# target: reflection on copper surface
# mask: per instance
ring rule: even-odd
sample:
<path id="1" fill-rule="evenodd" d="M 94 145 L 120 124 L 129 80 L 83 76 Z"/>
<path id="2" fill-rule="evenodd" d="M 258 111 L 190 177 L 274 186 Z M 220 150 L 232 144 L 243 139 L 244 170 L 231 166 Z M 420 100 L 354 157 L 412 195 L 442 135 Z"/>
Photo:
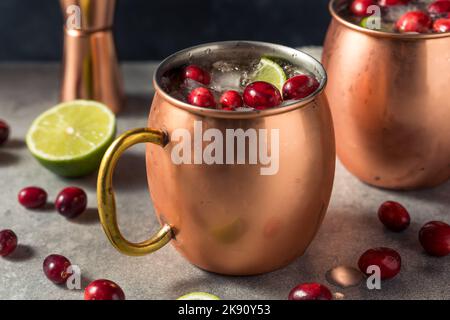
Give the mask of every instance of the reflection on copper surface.
<path id="1" fill-rule="evenodd" d="M 115 0 L 60 0 L 65 19 L 68 19 L 66 9 L 69 5 L 78 5 L 81 9 L 81 28 L 76 30 L 65 28 L 64 37 L 63 75 L 61 89 L 61 101 L 67 101 L 78 99 L 87 99 L 96 100 L 104 103 L 116 113 L 123 107 L 124 102 L 123 85 L 117 60 L 115 47 L 112 32 L 113 16 L 115 5 Z"/>

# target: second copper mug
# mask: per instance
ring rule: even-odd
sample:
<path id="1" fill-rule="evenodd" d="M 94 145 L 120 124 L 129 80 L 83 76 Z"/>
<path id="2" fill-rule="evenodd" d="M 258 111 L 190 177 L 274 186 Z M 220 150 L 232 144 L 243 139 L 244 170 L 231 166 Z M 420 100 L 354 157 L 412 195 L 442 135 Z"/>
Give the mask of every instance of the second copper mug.
<path id="1" fill-rule="evenodd" d="M 106 153 L 100 169 L 98 183 L 98 204 L 102 226 L 111 243 L 122 253 L 136 256 L 148 254 L 162 247 L 171 241 L 175 248 L 193 264 L 205 270 L 228 275 L 253 275 L 272 271 L 288 264 L 304 252 L 316 234 L 326 213 L 330 198 L 334 176 L 335 162 L 334 134 L 327 100 L 323 92 L 326 82 L 326 74 L 321 64 L 306 54 L 283 46 L 254 42 L 219 42 L 187 49 L 169 57 L 158 67 L 153 81 L 156 92 L 151 109 L 147 128 L 136 129 L 125 133 L 114 142 Z M 258 59 L 264 55 L 274 56 L 304 67 L 319 79 L 321 86 L 311 97 L 277 108 L 263 111 L 233 112 L 195 107 L 176 99 L 163 90 L 163 75 L 169 70 L 191 63 L 245 58 Z M 122 236 L 117 224 L 112 175 L 118 159 L 126 149 L 137 143 L 148 143 L 146 158 L 149 188 L 154 207 L 162 227 L 152 238 L 141 243 L 131 243 Z M 193 141 L 190 150 L 193 156 L 197 147 L 206 150 L 213 136 L 206 138 L 207 132 L 215 136 L 225 136 L 230 131 L 258 132 L 269 138 L 257 148 L 265 148 L 277 162 L 276 170 L 264 171 L 268 165 L 261 162 L 251 163 L 248 159 L 240 164 L 207 164 L 204 159 L 193 159 L 191 164 L 180 164 L 172 158 L 181 137 L 187 139 L 203 133 L 205 139 L 199 143 Z M 245 140 L 245 149 L 250 152 L 250 138 Z M 275 136 L 268 137 L 270 132 L 277 132 Z M 225 149 L 225 153 L 237 151 Z M 231 158 L 236 160 L 234 153 Z"/>
<path id="2" fill-rule="evenodd" d="M 380 187 L 396 189 L 412 189 L 436 186 L 450 179 L 450 33 L 436 34 L 395 34 L 362 28 L 347 21 L 338 15 L 338 9 L 347 0 L 332 0 L 330 4 L 330 10 L 333 18 L 325 41 L 323 60 L 329 79 L 326 91 L 329 100 L 336 132 L 337 154 L 349 171 L 365 182 Z"/>

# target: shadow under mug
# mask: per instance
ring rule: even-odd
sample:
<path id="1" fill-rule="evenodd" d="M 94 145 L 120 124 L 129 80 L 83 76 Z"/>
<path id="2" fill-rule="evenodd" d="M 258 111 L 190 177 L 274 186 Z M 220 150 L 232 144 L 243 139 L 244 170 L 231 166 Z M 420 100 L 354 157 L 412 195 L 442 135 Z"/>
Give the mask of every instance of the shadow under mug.
<path id="1" fill-rule="evenodd" d="M 334 121 L 338 156 L 347 169 L 364 182 L 375 186 L 392 189 L 417 189 L 436 186 L 450 179 L 450 33 L 432 34 L 398 34 L 366 29 L 347 21 L 339 15 L 339 9 L 346 0 L 332 0 L 329 7 L 333 18 L 326 37 L 322 61 L 328 73 L 328 83 L 326 91 Z"/>
<path id="2" fill-rule="evenodd" d="M 228 275 L 253 275 L 272 271 L 287 265 L 304 252 L 316 234 L 328 207 L 334 178 L 335 162 L 334 135 L 330 111 L 323 90 L 326 83 L 326 74 L 321 64 L 307 54 L 282 46 L 257 42 L 239 42 L 234 41 L 208 44 L 184 50 L 171 56 L 161 63 L 154 76 L 155 93 L 147 128 L 131 130 L 118 138 L 107 151 L 101 164 L 98 181 L 98 200 L 100 219 L 105 232 L 112 244 L 122 253 L 137 256 L 154 252 L 171 241 L 175 248 L 193 264 L 205 270 Z M 167 71 L 191 63 L 201 63 L 208 59 L 214 61 L 240 58 L 257 59 L 266 54 L 287 60 L 296 65 L 301 65 L 318 78 L 321 84 L 315 95 L 282 107 L 263 111 L 233 112 L 195 107 L 173 98 L 162 89 L 162 78 Z M 112 177 L 118 159 L 126 149 L 137 143 L 147 143 L 146 162 L 149 187 L 155 210 L 162 227 L 152 238 L 141 243 L 131 243 L 121 235 L 117 222 Z M 246 156 L 240 159 L 238 141 L 230 150 L 223 142 L 224 165 L 218 161 L 208 164 L 208 159 L 201 156 L 212 142 L 228 134 L 239 131 L 248 135 L 240 142 L 245 144 Z M 178 154 L 181 138 L 188 146 L 181 155 L 185 162 L 180 163 L 174 154 Z M 262 155 L 252 151 L 265 149 L 271 157 L 271 163 L 262 161 Z M 257 140 L 258 149 L 252 148 Z M 204 137 L 198 143 L 197 137 Z"/>

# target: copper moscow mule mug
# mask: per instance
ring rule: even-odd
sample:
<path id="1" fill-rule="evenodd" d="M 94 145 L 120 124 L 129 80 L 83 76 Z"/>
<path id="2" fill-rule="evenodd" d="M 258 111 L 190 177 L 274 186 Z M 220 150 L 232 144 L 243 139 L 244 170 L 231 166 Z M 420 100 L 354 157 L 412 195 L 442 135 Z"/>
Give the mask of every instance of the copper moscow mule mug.
<path id="1" fill-rule="evenodd" d="M 348 22 L 338 15 L 337 10 L 343 1 L 331 1 L 329 7 L 333 18 L 325 42 L 323 57 L 323 62 L 329 77 L 326 92 L 329 99 L 335 127 L 338 156 L 349 171 L 365 182 L 375 186 L 394 189 L 412 189 L 436 186 L 450 179 L 450 33 L 436 34 L 396 34 L 366 29 Z"/>
<path id="2" fill-rule="evenodd" d="M 250 275 L 264 273 L 283 267 L 302 254 L 311 242 L 323 220 L 330 200 L 335 168 L 335 152 L 333 127 L 326 97 L 323 92 L 326 82 L 326 74 L 321 64 L 306 54 L 283 46 L 254 42 L 219 42 L 187 49 L 171 56 L 160 64 L 153 81 L 156 92 L 151 109 L 147 128 L 133 130 L 124 134 L 114 142 L 106 153 L 100 168 L 98 183 L 98 201 L 100 218 L 105 232 L 112 244 L 122 253 L 136 256 L 148 254 L 162 247 L 171 240 L 176 249 L 192 263 L 205 270 L 228 275 Z M 321 86 L 312 97 L 277 108 L 263 111 L 233 112 L 195 107 L 172 97 L 162 89 L 162 78 L 166 71 L 197 61 L 229 59 L 243 57 L 258 58 L 267 54 L 288 60 L 296 65 L 302 65 L 319 79 Z M 149 188 L 155 209 L 162 227 L 152 238 L 141 243 L 131 243 L 122 236 L 117 225 L 112 176 L 117 160 L 126 149 L 137 143 L 148 143 L 146 158 Z M 266 140 L 269 153 L 278 161 L 278 171 L 271 174 L 262 174 L 265 164 L 249 164 L 250 139 L 245 139 L 247 162 L 239 164 L 207 164 L 201 159 L 194 159 L 192 164 L 175 164 L 171 156 L 178 143 L 174 136 L 180 128 L 190 137 L 212 128 L 217 135 L 226 135 L 228 130 L 237 130 L 265 132 L 278 132 L 278 147 Z M 192 155 L 196 148 L 206 148 L 211 140 L 205 138 L 200 144 L 192 142 Z"/>

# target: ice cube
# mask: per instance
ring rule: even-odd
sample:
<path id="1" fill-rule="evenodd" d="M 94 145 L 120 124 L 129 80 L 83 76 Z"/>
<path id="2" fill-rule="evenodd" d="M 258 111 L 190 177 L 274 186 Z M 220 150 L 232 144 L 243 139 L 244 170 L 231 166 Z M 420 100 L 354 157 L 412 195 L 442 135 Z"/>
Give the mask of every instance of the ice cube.
<path id="1" fill-rule="evenodd" d="M 228 90 L 240 90 L 240 81 L 242 72 L 238 64 L 233 62 L 225 61 L 218 61 L 213 64 L 211 72 L 211 81 L 210 88 L 214 91 L 218 92 L 222 92 Z"/>
<path id="2" fill-rule="evenodd" d="M 396 23 L 402 16 L 408 12 L 413 11 L 420 11 L 423 9 L 423 5 L 417 4 L 411 4 L 407 5 L 401 5 L 389 7 L 385 12 L 384 17 L 383 17 L 385 22 L 392 23 Z"/>

